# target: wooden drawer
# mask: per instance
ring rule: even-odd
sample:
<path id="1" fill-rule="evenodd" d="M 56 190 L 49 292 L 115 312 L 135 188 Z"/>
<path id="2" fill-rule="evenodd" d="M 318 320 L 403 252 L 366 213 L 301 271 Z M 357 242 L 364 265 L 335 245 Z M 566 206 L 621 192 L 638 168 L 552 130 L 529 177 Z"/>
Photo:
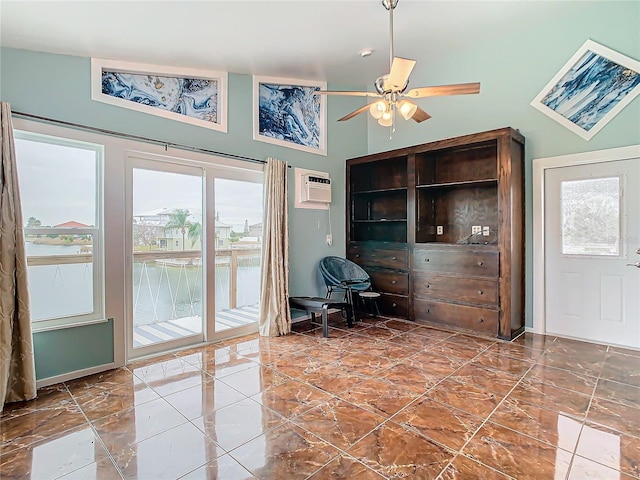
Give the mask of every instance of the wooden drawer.
<path id="1" fill-rule="evenodd" d="M 467 275 L 469 276 L 498 277 L 499 273 L 499 255 L 497 251 L 480 251 L 464 249 L 431 249 L 415 248 L 413 256 L 413 269 L 434 272 L 442 272 Z"/>
<path id="2" fill-rule="evenodd" d="M 377 300 L 378 305 L 380 312 L 384 315 L 403 318 L 408 318 L 408 297 L 404 297 L 395 295 L 382 294 Z"/>
<path id="3" fill-rule="evenodd" d="M 408 252 L 406 248 L 379 248 L 372 246 L 361 246 L 356 244 L 349 246 L 347 253 L 347 258 L 365 268 L 370 267 L 377 267 L 401 270 L 408 270 Z"/>
<path id="4" fill-rule="evenodd" d="M 418 299 L 414 299 L 414 315 L 417 320 L 423 320 L 461 327 L 467 329 L 485 332 L 496 335 L 498 331 L 499 314 L 498 310 L 445 303 Z"/>
<path id="5" fill-rule="evenodd" d="M 409 284 L 408 279 L 408 273 L 404 273 L 381 269 L 377 270 L 373 270 L 369 271 L 373 286 L 372 287 L 374 291 L 382 293 L 384 292 L 389 293 L 393 293 L 401 295 L 408 295 L 408 288 Z"/>
<path id="6" fill-rule="evenodd" d="M 413 276 L 413 291 L 415 296 L 420 297 L 433 297 L 445 299 L 451 299 L 464 302 L 491 305 L 497 305 L 498 301 L 498 282 L 494 280 L 463 277 L 452 277 L 444 275 L 425 273 L 415 273 Z"/>

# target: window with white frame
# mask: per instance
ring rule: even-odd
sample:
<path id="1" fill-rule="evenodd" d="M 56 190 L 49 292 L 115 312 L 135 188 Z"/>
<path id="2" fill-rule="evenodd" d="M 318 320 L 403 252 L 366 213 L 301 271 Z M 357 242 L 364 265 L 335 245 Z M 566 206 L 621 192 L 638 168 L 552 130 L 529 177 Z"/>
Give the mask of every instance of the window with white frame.
<path id="1" fill-rule="evenodd" d="M 104 149 L 101 145 L 14 130 L 18 174 L 26 245 L 31 316 L 34 330 L 54 328 L 73 324 L 104 320 L 103 240 L 102 221 L 102 176 Z"/>

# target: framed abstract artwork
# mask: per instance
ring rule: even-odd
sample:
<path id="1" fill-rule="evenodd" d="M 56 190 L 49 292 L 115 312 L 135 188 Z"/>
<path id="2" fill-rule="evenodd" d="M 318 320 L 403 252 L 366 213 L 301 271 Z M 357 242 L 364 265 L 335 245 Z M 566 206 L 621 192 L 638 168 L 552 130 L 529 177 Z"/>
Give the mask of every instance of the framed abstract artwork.
<path id="1" fill-rule="evenodd" d="M 321 82 L 261 76 L 253 76 L 253 139 L 260 141 L 322 155 L 326 155 L 326 98 L 321 95 L 315 95 L 313 91 L 326 89 L 326 82 Z"/>
<path id="2" fill-rule="evenodd" d="M 92 58 L 91 65 L 91 87 L 93 100 L 223 132 L 227 132 L 227 72 L 171 67 L 115 61 L 102 59 Z"/>
<path id="3" fill-rule="evenodd" d="M 640 62 L 632 59 L 588 39 L 575 54 L 532 101 L 531 105 L 580 136 L 588 141 L 640 93 Z"/>

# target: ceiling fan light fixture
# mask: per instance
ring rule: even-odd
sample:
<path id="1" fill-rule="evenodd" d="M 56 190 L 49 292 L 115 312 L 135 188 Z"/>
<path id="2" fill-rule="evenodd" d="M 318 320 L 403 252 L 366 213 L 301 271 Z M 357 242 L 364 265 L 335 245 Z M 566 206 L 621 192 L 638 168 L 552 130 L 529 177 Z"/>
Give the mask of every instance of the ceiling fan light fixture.
<path id="1" fill-rule="evenodd" d="M 378 122 L 381 126 L 388 127 L 393 125 L 393 113 L 391 109 L 392 108 L 387 108 L 382 115 L 378 120 Z"/>
<path id="2" fill-rule="evenodd" d="M 389 14 L 389 72 L 375 79 L 374 86 L 375 92 L 363 91 L 316 91 L 315 94 L 358 96 L 372 99 L 369 103 L 342 117 L 337 121 L 345 121 L 368 111 L 372 117 L 382 126 L 391 127 L 390 140 L 395 130 L 396 114 L 407 120 L 412 120 L 419 124 L 432 117 L 413 100 L 429 97 L 454 95 L 473 94 L 479 93 L 480 87 L 480 82 L 411 88 L 407 91 L 410 76 L 416 64 L 416 60 L 394 56 L 393 12 L 397 5 L 399 0 L 381 0 L 382 4 Z M 359 52 L 362 57 L 367 56 L 371 50 L 365 48 Z"/>
<path id="3" fill-rule="evenodd" d="M 377 101 L 372 103 L 369 109 L 371 116 L 375 119 L 380 119 L 388 108 L 386 102 L 383 100 L 379 100 Z"/>
<path id="4" fill-rule="evenodd" d="M 405 120 L 410 120 L 417 111 L 417 105 L 411 101 L 402 99 L 397 104 L 398 109 Z"/>
<path id="5" fill-rule="evenodd" d="M 379 125 L 383 126 L 384 127 L 388 127 L 392 126 L 393 122 L 391 118 L 387 119 L 381 118 L 378 121 Z"/>

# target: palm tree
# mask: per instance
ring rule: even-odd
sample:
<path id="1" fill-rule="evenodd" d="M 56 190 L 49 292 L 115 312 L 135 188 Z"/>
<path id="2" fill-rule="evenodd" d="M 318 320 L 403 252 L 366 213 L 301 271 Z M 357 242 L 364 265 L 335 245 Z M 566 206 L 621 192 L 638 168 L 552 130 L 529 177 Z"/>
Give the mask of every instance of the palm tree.
<path id="1" fill-rule="evenodd" d="M 189 223 L 187 229 L 188 227 L 188 237 L 191 241 L 191 247 L 193 248 L 197 240 L 202 240 L 202 225 L 198 222 L 194 223 Z"/>
<path id="2" fill-rule="evenodd" d="M 164 227 L 165 232 L 168 230 L 180 230 L 182 237 L 182 250 L 186 249 L 185 248 L 185 235 L 191 224 L 188 220 L 189 213 L 189 209 L 175 209 L 171 214 L 167 223 Z"/>

